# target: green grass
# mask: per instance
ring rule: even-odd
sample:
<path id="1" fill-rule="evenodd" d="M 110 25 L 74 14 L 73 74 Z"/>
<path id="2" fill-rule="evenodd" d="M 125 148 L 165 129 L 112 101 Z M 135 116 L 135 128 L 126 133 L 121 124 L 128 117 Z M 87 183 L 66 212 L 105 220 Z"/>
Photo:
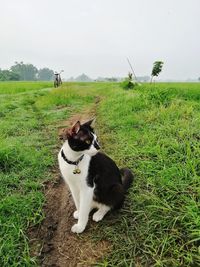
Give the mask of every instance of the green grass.
<path id="1" fill-rule="evenodd" d="M 129 192 L 129 197 L 124 208 L 116 219 L 112 216 L 103 222 L 99 230 L 99 238 L 103 236 L 113 244 L 113 251 L 104 262 L 104 266 L 136 266 L 198 266 L 200 262 L 199 248 L 200 242 L 200 153 L 200 115 L 199 110 L 200 84 L 159 84 L 155 86 L 143 85 L 132 91 L 125 92 L 121 90 L 111 91 L 109 96 L 100 106 L 98 111 L 100 135 L 104 146 L 104 150 L 116 160 L 120 166 L 129 166 L 135 174 L 135 182 Z"/>
<path id="2" fill-rule="evenodd" d="M 17 93 L 24 92 L 41 89 L 46 88 L 50 88 L 53 86 L 53 82 L 20 82 L 22 81 L 16 82 L 17 81 L 13 82 L 0 82 L 0 94 L 13 94 Z"/>
<path id="3" fill-rule="evenodd" d="M 15 87 L 15 83 L 9 83 L 7 89 L 0 84 L 0 139 L 0 178 L 1 182 L 0 195 L 1 199 L 0 210 L 0 266 L 35 266 L 35 259 L 30 257 L 28 241 L 26 234 L 28 226 L 40 223 L 43 218 L 42 207 L 44 202 L 43 189 L 43 181 L 52 178 L 51 171 L 56 163 L 55 149 L 58 143 L 57 138 L 57 129 L 59 121 L 66 119 L 73 113 L 79 112 L 93 103 L 96 97 L 102 97 L 97 109 L 97 131 L 104 151 L 112 157 L 120 167 L 127 166 L 131 168 L 135 175 L 135 181 L 129 192 L 123 209 L 113 214 L 108 215 L 95 229 L 91 234 L 95 242 L 102 238 L 108 240 L 112 246 L 112 251 L 100 262 L 96 263 L 97 266 L 198 266 L 200 262 L 200 206 L 199 202 L 200 194 L 200 84 L 144 84 L 131 91 L 123 91 L 117 83 L 66 83 L 60 89 L 42 90 L 48 86 L 40 86 L 28 83 L 23 83 L 24 87 Z"/>

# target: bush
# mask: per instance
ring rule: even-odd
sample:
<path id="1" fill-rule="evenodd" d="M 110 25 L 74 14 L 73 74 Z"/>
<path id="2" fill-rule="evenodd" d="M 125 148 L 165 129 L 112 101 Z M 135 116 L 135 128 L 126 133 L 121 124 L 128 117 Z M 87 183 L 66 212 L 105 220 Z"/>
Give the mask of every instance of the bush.
<path id="1" fill-rule="evenodd" d="M 133 89 L 137 84 L 137 83 L 131 80 L 129 80 L 128 78 L 126 79 L 121 83 L 121 87 L 126 90 Z"/>

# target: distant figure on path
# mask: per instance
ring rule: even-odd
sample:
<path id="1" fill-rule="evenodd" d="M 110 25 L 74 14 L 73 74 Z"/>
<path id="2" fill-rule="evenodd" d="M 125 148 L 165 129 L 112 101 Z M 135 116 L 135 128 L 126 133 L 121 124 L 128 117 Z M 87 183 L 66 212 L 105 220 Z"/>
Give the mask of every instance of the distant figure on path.
<path id="1" fill-rule="evenodd" d="M 55 72 L 54 75 L 55 75 L 54 82 L 54 86 L 55 88 L 61 85 L 62 83 L 62 82 L 60 74 L 62 71 L 59 73 Z"/>

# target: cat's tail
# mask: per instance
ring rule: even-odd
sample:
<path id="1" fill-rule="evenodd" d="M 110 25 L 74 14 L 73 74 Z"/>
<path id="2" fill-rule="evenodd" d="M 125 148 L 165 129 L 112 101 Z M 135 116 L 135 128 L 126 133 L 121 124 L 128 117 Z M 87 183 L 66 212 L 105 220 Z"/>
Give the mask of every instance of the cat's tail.
<path id="1" fill-rule="evenodd" d="M 120 172 L 122 177 L 122 184 L 125 191 L 127 191 L 129 187 L 130 187 L 132 183 L 134 178 L 133 174 L 130 169 L 126 168 L 122 168 L 121 170 L 120 168 Z"/>

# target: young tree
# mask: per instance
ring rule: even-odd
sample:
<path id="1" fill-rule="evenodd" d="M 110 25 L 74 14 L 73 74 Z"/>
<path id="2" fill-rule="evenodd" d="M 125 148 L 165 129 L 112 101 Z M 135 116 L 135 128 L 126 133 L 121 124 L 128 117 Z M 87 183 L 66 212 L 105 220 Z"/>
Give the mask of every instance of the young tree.
<path id="1" fill-rule="evenodd" d="M 156 61 L 153 63 L 153 67 L 151 75 L 151 84 L 152 82 L 154 77 L 159 75 L 162 70 L 162 69 L 164 62 L 160 61 Z"/>

